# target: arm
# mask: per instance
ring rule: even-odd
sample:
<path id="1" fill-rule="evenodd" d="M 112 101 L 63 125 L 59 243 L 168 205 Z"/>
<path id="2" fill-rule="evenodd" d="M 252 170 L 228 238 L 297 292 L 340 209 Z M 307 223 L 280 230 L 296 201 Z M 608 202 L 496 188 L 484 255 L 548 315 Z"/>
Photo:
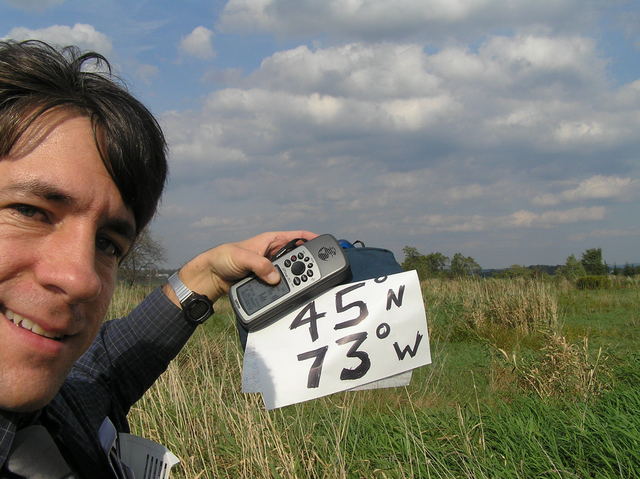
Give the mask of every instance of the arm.
<path id="1" fill-rule="evenodd" d="M 117 424 L 126 423 L 124 418 L 130 407 L 153 383 L 180 350 L 195 329 L 194 325 L 185 321 L 181 313 L 178 300 L 170 286 L 164 285 L 161 290 L 156 290 L 125 318 L 105 323 L 94 343 L 76 364 L 70 378 L 75 383 L 96 391 L 92 396 L 96 403 L 94 407 L 105 408 L 104 416 L 109 414 Z M 233 282 L 253 272 L 267 282 L 275 283 L 279 281 L 278 273 L 266 257 L 274 253 L 291 240 L 297 238 L 312 239 L 317 235 L 304 231 L 264 233 L 244 241 L 220 245 L 199 255 L 183 266 L 179 272 L 180 278 L 191 290 L 207 295 L 213 302 L 225 294 Z"/>

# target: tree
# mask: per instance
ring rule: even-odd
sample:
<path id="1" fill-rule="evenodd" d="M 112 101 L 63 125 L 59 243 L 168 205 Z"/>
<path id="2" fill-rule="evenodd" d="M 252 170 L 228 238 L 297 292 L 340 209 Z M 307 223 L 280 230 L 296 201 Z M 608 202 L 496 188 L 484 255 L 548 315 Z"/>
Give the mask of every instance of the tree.
<path id="1" fill-rule="evenodd" d="M 403 268 L 405 267 L 405 263 L 408 266 L 412 265 L 418 262 L 423 255 L 414 247 L 408 246 L 403 247 L 403 251 L 405 258 L 402 264 Z M 405 268 L 406 269 L 414 269 L 412 268 Z"/>
<path id="2" fill-rule="evenodd" d="M 561 266 L 559 270 L 559 274 L 570 280 L 574 280 L 575 279 L 586 275 L 586 271 L 582 263 L 573 255 L 573 254 L 566 258 L 565 265 Z"/>
<path id="3" fill-rule="evenodd" d="M 405 271 L 416 270 L 420 279 L 427 279 L 427 270 L 425 261 L 425 257 L 414 247 L 408 246 L 403 247 L 403 251 L 405 258 L 401 265 Z"/>
<path id="4" fill-rule="evenodd" d="M 477 275 L 481 273 L 481 268 L 479 264 L 471 257 L 466 257 L 459 252 L 454 254 L 451 260 L 450 269 L 451 275 L 455 277 L 459 277 Z"/>
<path id="5" fill-rule="evenodd" d="M 449 261 L 448 257 L 439 252 L 435 252 L 429 254 L 425 256 L 425 261 L 427 269 L 427 273 L 431 276 L 441 276 L 444 272 L 446 266 Z"/>
<path id="6" fill-rule="evenodd" d="M 158 264 L 166 260 L 166 253 L 164 247 L 156 240 L 151 235 L 148 229 L 144 229 L 139 235 L 134 244 L 120 265 L 120 276 L 130 284 L 148 277 L 157 270 Z"/>
<path id="7" fill-rule="evenodd" d="M 403 250 L 405 258 L 401 266 L 405 270 L 416 270 L 420 279 L 422 280 L 428 278 L 442 275 L 448 262 L 449 258 L 441 253 L 437 252 L 426 255 L 422 255 L 415 247 L 405 246 Z"/>
<path id="8" fill-rule="evenodd" d="M 495 277 L 504 278 L 532 278 L 534 273 L 533 270 L 523 265 L 513 264 L 509 268 L 502 271 L 495 275 Z"/>
<path id="9" fill-rule="evenodd" d="M 605 275 L 608 273 L 608 269 L 607 265 L 603 261 L 602 256 L 602 252 L 601 248 L 594 248 L 590 249 L 587 249 L 582 255 L 581 263 L 585 270 L 588 275 Z"/>

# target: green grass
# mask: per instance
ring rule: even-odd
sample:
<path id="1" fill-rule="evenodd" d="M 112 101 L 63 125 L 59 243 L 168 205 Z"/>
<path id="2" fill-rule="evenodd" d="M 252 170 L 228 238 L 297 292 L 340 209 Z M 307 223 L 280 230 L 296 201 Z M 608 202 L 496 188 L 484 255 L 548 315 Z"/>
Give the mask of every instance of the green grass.
<path id="1" fill-rule="evenodd" d="M 341 393 L 272 411 L 264 411 L 259 395 L 240 393 L 241 356 L 230 310 L 226 302 L 218 303 L 216 316 L 198 330 L 182 353 L 129 415 L 134 432 L 167 445 L 182 461 L 171 477 L 186 478 L 552 478 L 631 478 L 640 476 L 640 356 L 637 352 L 640 296 L 639 284 L 606 290 L 579 291 L 565 284 L 495 280 L 486 282 L 444 281 L 423 283 L 430 327 L 433 364 L 417 370 L 409 387 Z M 128 292 L 124 288 L 122 304 L 114 304 L 114 311 L 126 310 L 144 291 Z"/>
<path id="2" fill-rule="evenodd" d="M 594 346 L 607 348 L 611 353 L 633 351 L 635 345 L 640 344 L 640 287 L 632 288 L 589 291 L 573 291 L 560 297 L 560 306 L 565 316 L 565 328 L 569 336 L 574 337 L 587 336 L 591 338 Z"/>

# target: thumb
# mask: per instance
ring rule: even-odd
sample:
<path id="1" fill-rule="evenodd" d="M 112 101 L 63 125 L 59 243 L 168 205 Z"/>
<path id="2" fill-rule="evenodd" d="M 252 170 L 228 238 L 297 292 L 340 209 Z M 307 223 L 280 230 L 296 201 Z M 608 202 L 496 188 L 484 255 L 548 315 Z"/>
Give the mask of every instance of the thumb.
<path id="1" fill-rule="evenodd" d="M 262 280 L 272 285 L 278 284 L 281 278 L 279 271 L 267 258 L 261 257 L 256 261 L 255 265 L 252 269 L 256 276 Z"/>

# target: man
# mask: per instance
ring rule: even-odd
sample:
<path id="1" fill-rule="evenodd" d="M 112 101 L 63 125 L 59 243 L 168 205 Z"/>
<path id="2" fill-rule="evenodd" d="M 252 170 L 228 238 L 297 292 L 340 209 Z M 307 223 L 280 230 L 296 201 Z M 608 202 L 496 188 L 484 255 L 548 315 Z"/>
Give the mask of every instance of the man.
<path id="1" fill-rule="evenodd" d="M 105 59 L 96 53 L 81 55 L 74 48 L 60 51 L 40 42 L 0 42 L 0 478 L 21 476 L 17 468 L 28 467 L 45 459 L 29 452 L 25 466 L 23 445 L 43 435 L 53 444 L 54 454 L 72 474 L 64 477 L 126 477 L 126 468 L 103 438 L 116 431 L 128 431 L 127 412 L 179 351 L 199 323 L 211 314 L 211 304 L 227 292 L 232 282 L 252 272 L 269 283 L 277 283 L 280 276 L 265 257 L 296 237 L 310 239 L 315 235 L 304 231 L 266 233 L 238 243 L 221 245 L 201 254 L 182 267 L 170 283 L 154 292 L 126 318 L 102 323 L 114 289 L 118 264 L 152 217 L 166 179 L 165 141 L 158 125 L 148 110 L 105 74 L 87 66 L 91 61 L 109 67 Z"/>

